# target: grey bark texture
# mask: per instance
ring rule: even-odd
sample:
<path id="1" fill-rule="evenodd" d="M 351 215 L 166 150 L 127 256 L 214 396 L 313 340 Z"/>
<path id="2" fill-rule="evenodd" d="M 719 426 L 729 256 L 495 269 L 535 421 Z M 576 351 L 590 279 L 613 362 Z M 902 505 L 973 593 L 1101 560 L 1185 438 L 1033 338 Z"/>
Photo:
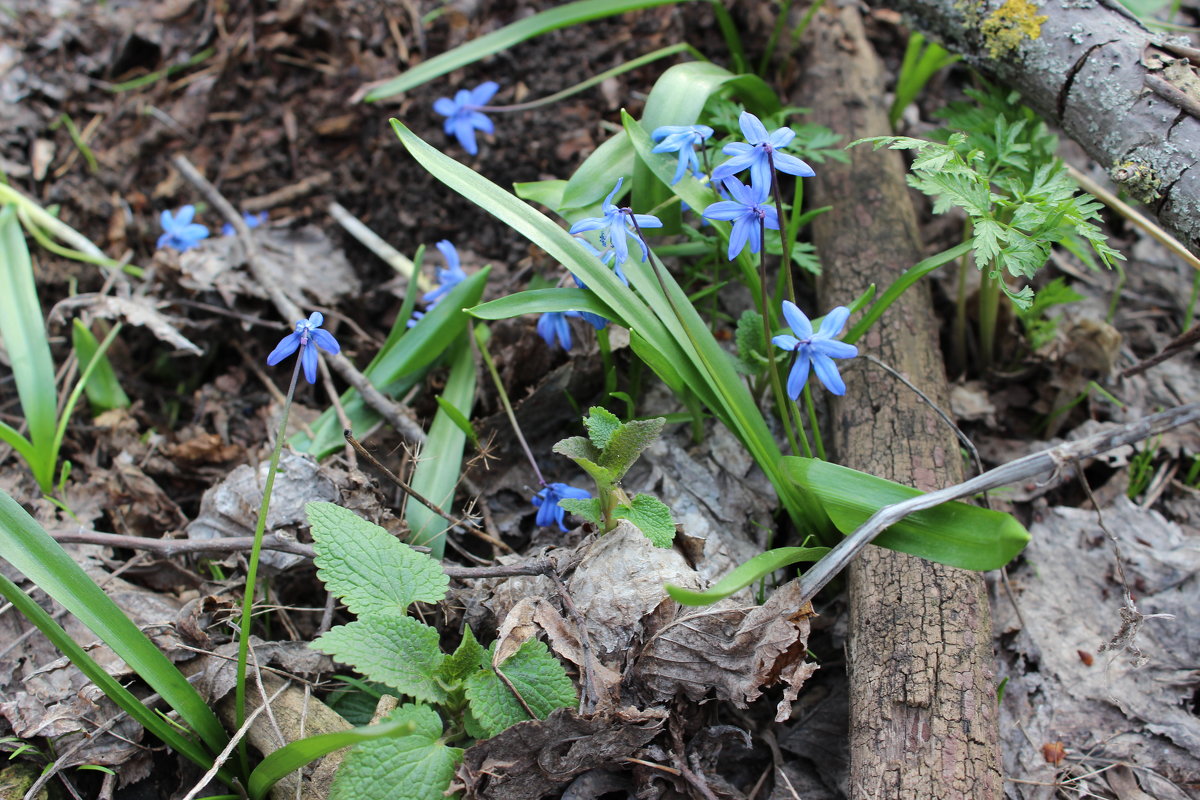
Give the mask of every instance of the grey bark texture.
<path id="1" fill-rule="evenodd" d="M 870 546 L 850 568 L 851 611 L 848 656 L 851 689 L 850 798 L 898 800 L 1001 797 L 990 613 L 982 576 Z M 851 164 L 824 163 L 807 183 L 815 206 L 834 206 L 814 221 L 814 238 L 826 271 L 820 285 L 820 313 L 851 300 L 872 282 L 884 287 L 923 256 L 903 163 L 897 152 L 860 147 L 850 151 Z M 833 407 L 834 448 L 841 463 L 926 490 L 960 482 L 962 473 L 955 436 L 912 391 L 881 370 L 859 359 L 844 366 L 848 394 Z M 824 8 L 815 21 L 806 85 L 814 88 L 801 102 L 814 108 L 811 118 L 851 139 L 888 133 L 881 64 L 864 35 L 858 10 Z M 858 344 L 860 349 L 890 364 L 946 409 L 946 383 L 927 286 L 921 284 L 905 293 Z"/>
<path id="2" fill-rule="evenodd" d="M 1040 7 L 1027 0 L 900 0 L 877 5 L 904 12 L 913 27 L 964 57 L 965 61 L 989 78 L 1020 91 L 1026 103 L 1059 127 L 1108 170 L 1115 180 L 1156 213 L 1160 222 L 1194 253 L 1200 254 L 1200 121 L 1181 108 L 1200 102 L 1200 80 L 1185 59 L 1172 64 L 1171 54 L 1198 56 L 1185 39 L 1149 31 L 1118 5 L 1092 0 L 1051 0 Z"/>

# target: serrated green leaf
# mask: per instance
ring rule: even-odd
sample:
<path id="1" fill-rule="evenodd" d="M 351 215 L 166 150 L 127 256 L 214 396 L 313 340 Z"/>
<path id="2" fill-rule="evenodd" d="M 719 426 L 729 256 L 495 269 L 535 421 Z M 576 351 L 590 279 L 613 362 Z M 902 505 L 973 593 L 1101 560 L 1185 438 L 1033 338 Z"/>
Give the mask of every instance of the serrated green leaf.
<path id="1" fill-rule="evenodd" d="M 487 650 L 477 641 L 470 627 L 464 627 L 463 637 L 460 644 L 453 654 L 446 657 L 441 667 L 441 676 L 444 682 L 450 685 L 454 685 L 463 681 L 466 677 L 479 669 L 487 666 L 488 660 Z"/>
<path id="2" fill-rule="evenodd" d="M 561 440 L 554 445 L 553 452 L 570 458 L 583 469 L 601 486 L 611 486 L 618 478 L 611 469 L 596 463 L 603 455 L 586 437 L 576 436 Z"/>
<path id="3" fill-rule="evenodd" d="M 350 611 L 358 616 L 391 611 L 401 614 L 415 601 L 435 603 L 444 599 L 448 585 L 448 579 L 439 563 L 427 555 L 414 550 L 380 527 L 363 519 L 353 512 L 331 503 L 308 503 L 306 510 L 312 531 L 318 576 L 330 592 L 343 599 Z"/>
<path id="4" fill-rule="evenodd" d="M 767 363 L 762 315 L 753 309 L 747 309 L 742 314 L 737 323 L 735 338 L 739 362 L 746 374 L 756 375 L 762 372 L 763 368 Z"/>
<path id="5" fill-rule="evenodd" d="M 413 618 L 393 613 L 381 613 L 363 617 L 346 625 L 338 626 L 325 633 L 312 643 L 313 648 L 332 656 L 337 661 L 352 666 L 370 680 L 387 685 L 400 693 L 421 701 L 441 703 L 447 700 L 446 692 L 437 679 L 446 656 L 440 651 L 440 638 L 437 630 Z"/>
<path id="6" fill-rule="evenodd" d="M 603 522 L 599 498 L 564 498 L 559 501 L 559 506 L 570 513 L 596 525 L 600 525 Z"/>
<path id="7" fill-rule="evenodd" d="M 558 659 L 551 655 L 546 645 L 537 639 L 526 642 L 508 659 L 500 665 L 500 669 L 538 719 L 544 719 L 555 709 L 574 705 L 577 701 L 576 689 Z M 472 675 L 466 680 L 466 693 L 472 715 L 488 736 L 495 736 L 512 725 L 529 720 L 529 715 L 510 689 L 489 667 Z"/>
<path id="8" fill-rule="evenodd" d="M 639 494 L 633 498 L 630 505 L 618 504 L 614 514 L 631 522 L 657 547 L 666 548 L 671 547 L 676 531 L 675 524 L 670 509 L 656 497 L 646 494 Z"/>
<path id="9" fill-rule="evenodd" d="M 602 407 L 594 406 L 589 409 L 588 416 L 583 419 L 584 425 L 588 432 L 589 439 L 596 448 L 603 450 L 607 447 L 613 433 L 621 427 L 621 423 L 618 417 Z"/>
<path id="10" fill-rule="evenodd" d="M 648 447 L 658 438 L 666 421 L 662 417 L 648 420 L 635 420 L 621 425 L 611 435 L 607 444 L 600 457 L 600 465 L 610 470 L 614 476 L 613 482 L 619 481 L 642 453 Z"/>
<path id="11" fill-rule="evenodd" d="M 443 797 L 462 757 L 463 750 L 442 744 L 443 723 L 436 711 L 427 706 L 408 703 L 399 707 L 388 716 L 387 723 L 410 722 L 416 727 L 413 734 L 373 740 L 356 745 L 347 755 L 338 771 L 330 790 L 329 800 L 426 800 Z"/>

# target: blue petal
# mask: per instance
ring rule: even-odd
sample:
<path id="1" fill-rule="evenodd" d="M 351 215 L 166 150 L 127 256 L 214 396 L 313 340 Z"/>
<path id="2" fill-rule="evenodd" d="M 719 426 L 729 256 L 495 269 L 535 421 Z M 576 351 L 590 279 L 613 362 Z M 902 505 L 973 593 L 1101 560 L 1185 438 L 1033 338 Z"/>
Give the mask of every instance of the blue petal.
<path id="1" fill-rule="evenodd" d="M 441 97 L 436 100 L 433 106 L 434 111 L 439 114 L 446 116 L 452 116 L 459 111 L 459 107 L 449 97 Z"/>
<path id="2" fill-rule="evenodd" d="M 553 349 L 555 346 L 555 332 L 554 328 L 555 324 L 553 317 L 557 312 L 548 312 L 542 314 L 539 318 L 536 325 L 536 330 L 549 348 Z"/>
<path id="3" fill-rule="evenodd" d="M 467 118 L 459 116 L 452 118 L 454 125 L 454 134 L 459 143 L 467 153 L 473 156 L 478 152 L 475 136 L 475 129 Z"/>
<path id="4" fill-rule="evenodd" d="M 764 216 L 765 228 L 772 230 L 780 230 L 777 209 L 772 206 L 761 206 Z"/>
<path id="5" fill-rule="evenodd" d="M 801 177 L 811 177 L 815 176 L 815 172 L 807 163 L 800 159 L 785 153 L 775 152 L 773 156 L 774 165 L 778 171 Z"/>
<path id="6" fill-rule="evenodd" d="M 283 338 L 269 355 L 267 359 L 267 364 L 273 366 L 279 363 L 286 358 L 294 353 L 300 345 L 301 335 L 293 331 Z"/>
<path id="7" fill-rule="evenodd" d="M 790 351 L 795 350 L 800 345 L 800 341 L 793 336 L 786 334 L 781 334 L 772 337 L 772 343 L 779 348 Z"/>
<path id="8" fill-rule="evenodd" d="M 494 134 L 494 124 L 492 120 L 481 112 L 475 111 L 471 111 L 466 116 L 467 119 L 474 128 L 489 134 Z"/>
<path id="9" fill-rule="evenodd" d="M 178 228 L 182 228 L 190 224 L 194 217 L 195 211 L 195 207 L 189 204 L 182 207 L 175 213 L 174 220 L 174 225 Z"/>
<path id="10" fill-rule="evenodd" d="M 815 353 L 819 353 L 829 357 L 842 359 L 853 358 L 858 355 L 858 348 L 854 345 L 835 340 L 815 341 L 813 347 Z"/>
<path id="11" fill-rule="evenodd" d="M 818 377 L 827 390 L 833 394 L 841 396 L 845 394 L 846 388 L 835 364 L 832 359 L 819 353 L 815 353 L 812 358 L 812 366 Z"/>
<path id="12" fill-rule="evenodd" d="M 758 150 L 751 150 L 750 152 L 734 156 L 715 168 L 712 175 L 712 180 L 720 180 L 733 175 L 757 163 L 758 159 Z M 728 151 L 729 147 L 725 149 Z"/>
<path id="13" fill-rule="evenodd" d="M 776 150 L 787 146 L 794 138 L 796 134 L 793 130 L 787 127 L 781 127 L 770 134 L 768 141 L 771 147 Z"/>
<path id="14" fill-rule="evenodd" d="M 747 111 L 743 111 L 739 118 L 739 126 L 747 142 L 756 145 L 768 141 L 769 137 L 767 130 L 759 118 Z"/>
<path id="15" fill-rule="evenodd" d="M 487 104 L 499 90 L 499 84 L 493 81 L 486 81 L 478 86 L 470 92 L 470 104 L 476 106 L 482 106 Z"/>
<path id="16" fill-rule="evenodd" d="M 588 491 L 567 485 L 562 483 L 554 484 L 557 488 L 557 493 L 560 495 L 560 499 L 590 499 L 592 495 Z"/>
<path id="17" fill-rule="evenodd" d="M 793 401 L 797 400 L 807 381 L 810 370 L 810 358 L 803 348 L 797 351 L 796 360 L 789 374 L 786 390 L 788 395 Z"/>
<path id="18" fill-rule="evenodd" d="M 340 345 L 336 340 L 331 333 L 323 329 L 317 329 L 312 331 L 312 341 L 323 350 L 332 354 L 336 354 L 340 352 Z"/>
<path id="19" fill-rule="evenodd" d="M 753 226 L 748 221 L 746 216 L 741 216 L 734 224 L 731 232 L 727 254 L 730 261 L 734 260 L 744 247 L 750 234 L 750 231 Z"/>
<path id="20" fill-rule="evenodd" d="M 176 227 L 172 213 L 168 210 L 164 209 L 160 215 L 160 225 L 164 231 L 168 233 L 172 232 Z"/>
<path id="21" fill-rule="evenodd" d="M 811 322 L 805 314 L 793 302 L 784 300 L 782 306 L 783 317 L 799 340 L 810 340 L 814 334 Z"/>
<path id="22" fill-rule="evenodd" d="M 660 219 L 655 216 L 646 214 L 635 214 L 634 217 L 639 227 L 644 228 L 658 228 L 664 226 Z"/>
<path id="23" fill-rule="evenodd" d="M 460 261 L 459 256 L 453 244 L 448 240 L 439 240 L 435 245 L 445 259 L 450 268 L 456 270 L 460 268 Z"/>
<path id="24" fill-rule="evenodd" d="M 739 218 L 745 215 L 747 208 L 743 205 L 734 201 L 720 201 L 710 205 L 703 210 L 702 216 L 709 219 L 713 219 L 725 221 L 731 221 Z"/>
<path id="25" fill-rule="evenodd" d="M 569 230 L 569 233 L 574 234 L 588 231 L 597 230 L 609 224 L 607 219 L 602 217 L 595 217 L 593 218 L 584 218 L 574 223 Z"/>
<path id="26" fill-rule="evenodd" d="M 305 377 L 310 384 L 315 384 L 317 375 L 317 369 L 318 355 L 315 347 L 310 345 L 302 348 L 300 359 Z"/>
<path id="27" fill-rule="evenodd" d="M 848 308 L 844 306 L 838 306 L 830 311 L 822 321 L 818 334 L 818 338 L 828 339 L 832 339 L 841 333 L 848 319 L 850 313 Z"/>
<path id="28" fill-rule="evenodd" d="M 317 311 L 313 311 L 307 321 L 311 328 L 319 328 L 323 323 L 324 318 L 322 313 Z"/>
<path id="29" fill-rule="evenodd" d="M 758 158 L 750 167 L 751 181 L 753 188 L 759 192 L 769 192 L 772 185 L 773 174 L 769 163 L 764 152 L 760 151 L 762 157 Z"/>
<path id="30" fill-rule="evenodd" d="M 615 186 L 605 199 L 604 206 L 607 214 L 607 207 L 613 205 L 613 199 L 619 191 L 623 182 L 623 177 L 620 177 Z"/>

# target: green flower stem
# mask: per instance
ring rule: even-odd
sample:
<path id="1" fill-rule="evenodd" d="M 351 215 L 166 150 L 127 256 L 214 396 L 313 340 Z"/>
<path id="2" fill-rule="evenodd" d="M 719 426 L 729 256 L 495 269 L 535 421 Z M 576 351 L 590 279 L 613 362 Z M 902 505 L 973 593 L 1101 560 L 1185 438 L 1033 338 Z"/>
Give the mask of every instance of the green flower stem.
<path id="1" fill-rule="evenodd" d="M 771 356 L 772 339 L 770 321 L 770 311 L 765 264 L 766 254 L 766 234 L 765 217 L 760 222 L 760 257 L 759 261 L 761 308 L 764 342 L 768 357 L 768 371 L 775 403 L 784 427 L 787 438 L 793 454 L 800 452 L 796 434 L 793 427 L 786 397 L 776 362 Z M 810 455 L 806 440 L 804 451 L 806 455 Z"/>
<path id="2" fill-rule="evenodd" d="M 485 364 L 496 388 L 504 409 L 520 445 L 530 464 L 541 487 L 545 487 L 547 484 L 531 451 L 517 421 L 508 396 L 499 375 L 494 362 L 486 346 L 486 342 L 480 337 L 480 331 L 486 331 L 486 326 L 480 326 L 476 330 L 474 339 L 481 357 Z"/>
<path id="3" fill-rule="evenodd" d="M 301 358 L 297 357 L 282 412 L 280 425 L 269 465 L 248 565 L 240 625 L 235 694 L 235 729 L 241 729 L 246 720 L 246 673 L 253 606 L 256 589 L 258 568 L 273 485 L 286 435 L 287 423 L 301 367 Z M 244 737 L 237 745 L 242 774 L 249 774 L 249 763 L 246 741 Z"/>
<path id="4" fill-rule="evenodd" d="M 1003 279 L 1002 275 L 996 271 L 998 277 L 994 278 L 988 273 L 982 276 L 979 294 L 979 308 L 978 327 L 979 331 L 981 364 L 985 370 L 992 366 L 995 356 L 995 341 L 996 327 L 1001 291 L 999 281 Z M 991 266 L 991 271 L 997 270 L 994 262 Z"/>
<path id="5" fill-rule="evenodd" d="M 960 260 L 956 299 L 956 310 L 952 333 L 953 361 L 957 369 L 965 372 L 967 363 L 966 319 L 967 315 L 967 278 L 969 274 L 971 254 L 967 251 Z M 969 219 L 964 221 L 963 242 L 971 240 L 972 227 Z"/>
<path id="6" fill-rule="evenodd" d="M 618 389 L 617 373 L 613 362 L 608 327 L 596 331 L 597 342 L 601 357 L 605 380 L 605 395 L 610 395 Z"/>
<path id="7" fill-rule="evenodd" d="M 824 461 L 828 460 L 826 454 L 821 433 L 811 390 L 812 380 L 806 382 L 803 391 L 805 403 L 809 419 L 810 426 L 817 456 L 820 460 Z"/>
<path id="8" fill-rule="evenodd" d="M 796 300 L 796 296 L 791 267 L 791 252 L 794 233 L 790 230 L 790 226 L 786 226 L 781 191 L 779 184 L 779 175 L 775 167 L 772 152 L 768 149 L 767 154 L 772 176 L 772 192 L 777 212 L 781 235 L 782 256 L 781 267 L 785 275 L 787 291 L 787 299 L 794 304 Z M 797 197 L 802 199 L 800 185 L 803 179 L 797 176 Z M 762 249 L 765 256 L 765 220 L 763 225 Z M 799 206 L 795 205 L 792 210 L 797 213 Z M 764 317 L 769 316 L 764 309 Z M 765 273 L 762 279 L 765 284 Z"/>

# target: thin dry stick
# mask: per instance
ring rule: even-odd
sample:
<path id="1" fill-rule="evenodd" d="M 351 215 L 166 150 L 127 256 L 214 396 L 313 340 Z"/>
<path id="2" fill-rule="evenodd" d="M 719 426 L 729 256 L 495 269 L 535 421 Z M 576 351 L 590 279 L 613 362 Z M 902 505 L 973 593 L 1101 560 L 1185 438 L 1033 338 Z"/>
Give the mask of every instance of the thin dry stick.
<path id="1" fill-rule="evenodd" d="M 547 569 L 544 574 L 554 582 L 565 607 L 577 629 L 583 663 L 583 695 L 581 699 L 581 710 L 585 712 L 594 711 L 597 697 L 592 659 L 593 659 L 590 639 L 583 616 L 573 601 L 562 578 L 549 562 L 546 562 Z"/>
<path id="2" fill-rule="evenodd" d="M 1015 483 L 1046 472 L 1057 471 L 1079 459 L 1091 457 L 1189 423 L 1200 421 L 1200 403 L 1191 403 L 1120 426 L 1075 442 L 1070 442 L 1020 458 L 961 483 L 882 508 L 806 572 L 801 581 L 801 602 L 809 601 L 856 557 L 862 549 L 886 528 L 914 512 L 934 507 L 943 503 Z"/>
<path id="3" fill-rule="evenodd" d="M 266 260 L 244 219 L 228 200 L 182 155 L 176 155 L 171 161 L 186 180 L 198 189 L 215 208 L 233 225 L 246 252 L 246 258 L 255 279 L 267 294 L 275 308 L 289 325 L 305 317 L 301 310 L 287 295 L 266 268 Z M 375 388 L 365 376 L 343 354 L 324 356 L 344 380 L 360 392 L 365 402 L 408 439 L 422 443 L 426 440 L 425 432 L 396 405 Z"/>

